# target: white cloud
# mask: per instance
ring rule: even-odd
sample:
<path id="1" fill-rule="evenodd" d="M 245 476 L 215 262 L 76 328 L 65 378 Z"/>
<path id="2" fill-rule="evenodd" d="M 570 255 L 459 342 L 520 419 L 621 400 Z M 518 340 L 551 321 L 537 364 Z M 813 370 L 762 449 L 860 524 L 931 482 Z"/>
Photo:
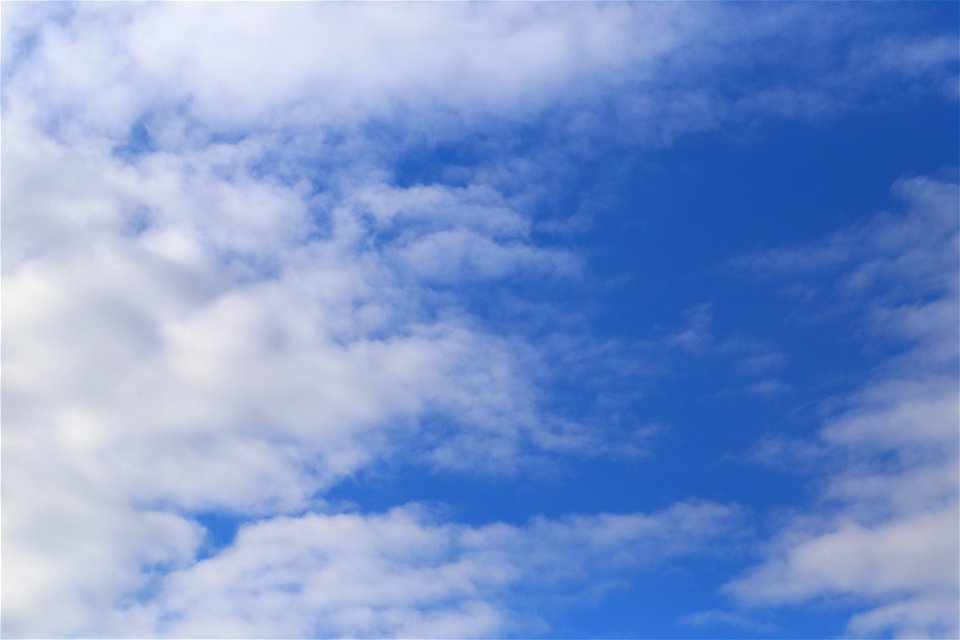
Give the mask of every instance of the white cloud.
<path id="1" fill-rule="evenodd" d="M 831 593 L 851 593 L 867 598 L 896 597 L 903 593 L 950 593 L 956 590 L 956 570 L 958 558 L 956 539 L 948 533 L 956 527 L 958 512 L 955 505 L 873 525 L 862 525 L 855 522 L 834 522 L 830 530 L 791 544 L 782 560 L 768 563 L 735 585 L 734 593 L 751 601 L 764 602 L 796 602 Z"/>
<path id="2" fill-rule="evenodd" d="M 753 619 L 737 612 L 721 610 L 706 610 L 692 613 L 685 616 L 679 621 L 682 625 L 695 628 L 719 625 L 741 629 L 756 634 L 772 637 L 777 633 L 778 629 L 774 624 Z"/>
<path id="3" fill-rule="evenodd" d="M 490 439 L 509 466 L 524 430 L 538 429 L 537 391 L 523 361 L 532 346 L 484 332 L 471 317 L 456 312 L 457 299 L 437 299 L 428 281 L 439 273 L 458 280 L 503 276 L 543 253 L 563 259 L 561 252 L 536 248 L 520 235 L 504 239 L 463 230 L 452 198 L 442 225 L 452 234 L 469 233 L 480 242 L 468 249 L 479 261 L 499 257 L 495 272 L 464 268 L 458 255 L 441 252 L 425 264 L 408 251 L 436 234 L 407 227 L 399 239 L 379 241 L 365 214 L 346 204 L 334 210 L 328 231 L 312 237 L 313 216 L 322 216 L 296 188 L 254 178 L 234 163 L 232 179 L 220 179 L 204 159 L 163 159 L 140 172 L 102 154 L 76 153 L 41 138 L 37 146 L 51 150 L 61 180 L 36 195 L 31 183 L 51 165 L 34 164 L 32 138 L 11 126 L 5 147 L 7 166 L 14 166 L 7 190 L 4 292 L 4 325 L 15 339 L 4 343 L 5 391 L 11 413 L 31 416 L 8 426 L 12 432 L 40 421 L 67 446 L 85 447 L 95 469 L 107 459 L 143 499 L 164 499 L 195 508 L 206 501 L 252 505 L 263 499 L 290 504 L 370 459 L 387 433 L 413 429 L 424 414 L 440 414 L 450 425 L 470 425 L 479 441 Z M 265 473 L 272 465 L 281 479 L 258 478 L 256 491 L 241 491 L 227 470 L 234 454 Z M 209 474 L 210 482 L 180 485 L 198 472 L 173 473 L 184 465 L 199 464 L 215 451 L 224 468 Z M 309 461 L 313 482 L 306 488 L 285 467 Z M 439 319 L 429 319 L 436 304 L 451 309 Z M 204 455 L 183 455 L 185 442 L 189 443 Z M 274 495 L 281 486 L 294 490 L 297 496 Z M 470 451 L 459 451 L 460 464 L 469 464 Z M 469 204 L 463 228 L 472 226 Z M 79 206 L 89 217 L 70 215 Z"/>
<path id="4" fill-rule="evenodd" d="M 749 394 L 761 396 L 773 396 L 783 394 L 792 390 L 791 386 L 776 379 L 765 379 L 748 386 L 746 390 Z"/>
<path id="5" fill-rule="evenodd" d="M 331 208 L 298 185 L 253 175 L 249 148 L 241 144 L 178 155 L 156 153 L 127 162 L 102 149 L 82 149 L 57 143 L 15 118 L 4 122 L 3 368 L 4 372 L 4 541 L 18 558 L 7 562 L 3 571 L 5 633 L 99 634 L 92 619 L 150 586 L 151 572 L 193 560 L 200 534 L 195 524 L 176 513 L 220 509 L 250 516 L 291 512 L 323 503 L 318 492 L 377 459 L 396 454 L 455 469 L 512 470 L 531 452 L 555 449 L 554 422 L 543 414 L 533 372 L 537 349 L 519 337 L 493 335 L 460 307 L 455 291 L 439 294 L 429 283 L 438 272 L 458 281 L 501 277 L 543 255 L 564 263 L 562 251 L 536 248 L 526 236 L 524 218 L 501 203 L 496 210 L 506 224 L 495 223 L 473 209 L 473 191 L 440 190 L 444 207 L 430 227 L 406 226 L 398 238 L 390 238 L 350 196 Z M 492 272 L 463 268 L 456 254 L 441 253 L 429 268 L 413 269 L 404 251 L 436 233 L 468 233 L 502 261 Z M 53 601 L 64 611 L 58 623 L 47 614 Z M 34 533 L 55 524 L 56 540 Z"/>
<path id="6" fill-rule="evenodd" d="M 891 633 L 905 637 L 955 637 L 959 631 L 958 580 L 960 521 L 958 510 L 958 433 L 960 398 L 957 386 L 958 331 L 956 185 L 924 178 L 899 181 L 895 187 L 908 207 L 904 216 L 884 214 L 829 238 L 823 246 L 758 255 L 744 261 L 765 270 L 778 269 L 787 274 L 815 271 L 831 277 L 838 304 L 847 305 L 866 318 L 874 340 L 894 351 L 860 390 L 836 402 L 816 441 L 786 446 L 824 474 L 823 494 L 816 512 L 787 525 L 772 543 L 768 558 L 725 588 L 744 602 L 755 604 L 797 603 L 840 595 L 852 596 L 869 609 L 850 618 L 848 632 L 862 637 Z M 783 442 L 772 441 L 760 449 L 764 457 L 783 455 Z"/>
<path id="7" fill-rule="evenodd" d="M 895 638 L 906 639 L 934 636 L 949 638 L 956 636 L 957 617 L 957 600 L 955 591 L 948 590 L 941 594 L 930 595 L 908 598 L 852 617 L 848 626 L 850 633 L 860 637 L 876 637 L 892 629 L 896 630 Z"/>
<path id="8" fill-rule="evenodd" d="M 47 122 L 63 116 L 84 129 L 121 138 L 138 117 L 153 111 L 184 107 L 197 123 L 227 129 L 280 120 L 285 127 L 307 124 L 347 126 L 370 116 L 389 117 L 394 109 L 417 110 L 440 103 L 461 118 L 516 112 L 520 117 L 561 97 L 570 82 L 587 81 L 591 73 L 608 69 L 613 72 L 638 59 L 654 59 L 677 46 L 679 22 L 690 20 L 671 7 L 647 10 L 642 24 L 628 7 L 584 7 L 573 11 L 552 7 L 373 7 L 292 5 L 287 7 L 159 6 L 117 9 L 77 6 L 64 21 L 44 23 L 7 76 L 9 93 L 25 102 L 32 99 L 36 115 Z"/>
<path id="9" fill-rule="evenodd" d="M 378 515 L 339 514 L 272 519 L 243 527 L 232 545 L 215 556 L 165 577 L 150 602 L 134 605 L 118 615 L 118 626 L 125 634 L 188 637 L 428 636 L 438 637 L 490 635 L 519 630 L 506 595 L 515 590 L 554 590 L 590 574 L 594 583 L 701 548 L 705 541 L 727 530 L 735 521 L 735 512 L 718 504 L 679 504 L 652 515 L 604 515 L 569 518 L 559 521 L 537 520 L 524 527 L 501 524 L 473 527 L 437 523 L 424 510 L 409 506 Z"/>
<path id="10" fill-rule="evenodd" d="M 565 112 L 562 128 L 571 140 L 587 141 L 603 104 L 622 123 L 621 134 L 655 144 L 668 143 L 680 134 L 769 117 L 813 118 L 851 107 L 868 91 L 917 86 L 938 91 L 952 80 L 956 55 L 945 38 L 888 38 L 878 44 L 873 33 L 896 16 L 866 18 L 849 10 L 775 7 L 756 12 L 739 8 L 671 5 L 364 6 L 305 5 L 172 5 L 36 7 L 10 9 L 5 24 L 4 87 L 6 113 L 18 112 L 72 140 L 101 136 L 120 142 L 137 122 L 145 123 L 153 141 L 168 149 L 205 143 L 210 131 L 235 132 L 296 130 L 314 145 L 332 131 L 351 131 L 368 120 L 403 122 L 389 137 L 457 140 L 466 126 L 522 121 L 559 109 Z M 772 76 L 766 85 L 727 92 L 714 85 L 719 68 L 734 72 L 757 63 L 778 64 L 810 59 L 788 83 Z M 803 56 L 812 47 L 819 55 Z"/>
<path id="11" fill-rule="evenodd" d="M 5 425 L 3 448 L 4 477 L 2 534 L 4 547 L 3 584 L 3 632 L 5 636 L 57 637 L 69 634 L 94 635 L 98 630 L 91 626 L 91 612 L 112 610 L 117 603 L 149 585 L 152 572 L 165 572 L 194 561 L 196 549 L 203 538 L 203 530 L 198 524 L 168 511 L 133 507 L 121 498 L 107 494 L 94 480 L 74 470 L 74 462 L 61 449 L 49 445 L 40 435 L 14 431 Z"/>

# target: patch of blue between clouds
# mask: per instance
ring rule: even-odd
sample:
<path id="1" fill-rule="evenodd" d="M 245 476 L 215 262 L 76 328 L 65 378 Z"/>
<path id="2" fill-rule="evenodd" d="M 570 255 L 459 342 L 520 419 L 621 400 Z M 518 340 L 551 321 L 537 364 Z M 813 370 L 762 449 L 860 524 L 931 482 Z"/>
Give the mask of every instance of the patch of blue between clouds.
<path id="1" fill-rule="evenodd" d="M 205 529 L 206 537 L 202 546 L 200 555 L 201 559 L 213 556 L 220 550 L 234 543 L 239 528 L 245 524 L 249 524 L 257 520 L 245 516 L 217 511 L 204 511 L 187 515 Z"/>
<path id="2" fill-rule="evenodd" d="M 132 125 L 129 133 L 123 144 L 114 148 L 113 152 L 116 157 L 126 160 L 129 160 L 137 156 L 151 153 L 157 151 L 157 146 L 150 132 L 150 123 L 148 118 L 141 118 Z"/>

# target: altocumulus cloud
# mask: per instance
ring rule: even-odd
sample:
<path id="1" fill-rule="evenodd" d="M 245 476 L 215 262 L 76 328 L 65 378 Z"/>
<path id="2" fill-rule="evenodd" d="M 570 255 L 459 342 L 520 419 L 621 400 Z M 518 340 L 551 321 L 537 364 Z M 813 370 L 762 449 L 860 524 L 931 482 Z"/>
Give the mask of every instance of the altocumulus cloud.
<path id="1" fill-rule="evenodd" d="M 195 637 L 223 636 L 294 637 L 310 634 L 357 636 L 469 636 L 522 630 L 511 613 L 508 594 L 538 589 L 562 591 L 589 573 L 599 571 L 613 578 L 667 557 L 690 552 L 734 524 L 737 514 L 724 506 L 701 504 L 678 504 L 665 511 L 648 515 L 607 515 L 575 517 L 557 521 L 538 519 L 523 528 L 502 524 L 474 527 L 438 523 L 420 508 L 409 506 L 383 514 L 308 515 L 296 518 L 279 517 L 243 528 L 232 546 L 216 556 L 166 576 L 156 595 L 147 605 L 128 608 L 113 623 L 120 632 Z"/>
<path id="2" fill-rule="evenodd" d="M 577 226 L 537 205 L 546 157 L 517 158 L 509 144 L 490 143 L 490 159 L 434 184 L 401 180 L 400 160 L 413 148 L 484 136 L 497 140 L 532 122 L 542 123 L 567 154 L 589 154 L 604 142 L 595 114 L 602 109 L 636 145 L 665 146 L 686 132 L 742 125 L 759 118 L 810 120 L 843 111 L 865 94 L 905 90 L 948 92 L 956 49 L 946 40 L 858 37 L 855 17 L 840 9 L 823 29 L 815 12 L 794 6 L 750 14 L 736 7 L 669 5 L 538 6 L 520 5 L 7 5 L 3 9 L 3 544 L 3 635 L 8 636 L 475 636 L 548 629 L 548 622 L 515 613 L 517 600 L 614 584 L 645 568 L 700 552 L 741 528 L 741 510 L 731 504 L 682 499 L 650 513 L 588 514 L 479 525 L 452 522 L 416 503 L 385 511 L 344 510 L 324 498 L 335 484 L 390 459 L 441 473 L 517 474 L 537 460 L 643 451 L 646 429 L 625 440 L 598 421 L 559 415 L 550 394 L 548 363 L 604 350 L 568 335 L 542 340 L 523 326 L 494 321 L 471 303 L 471 295 L 527 277 L 552 287 L 584 277 L 584 255 L 565 238 L 539 230 Z M 956 493 L 943 488 L 956 466 L 955 443 L 937 425 L 910 446 L 938 448 L 928 464 L 899 466 L 896 475 L 840 474 L 828 491 L 842 506 L 818 531 L 785 537 L 781 552 L 729 587 L 744 600 L 793 601 L 833 590 L 869 590 L 881 605 L 850 622 L 852 631 L 941 624 L 956 586 L 919 557 L 903 562 L 931 569 L 905 584 L 803 564 L 819 545 L 854 544 L 865 553 L 885 553 L 903 536 L 942 531 L 956 514 Z M 878 331 L 901 332 L 918 344 L 904 355 L 919 373 L 913 378 L 880 375 L 823 429 L 826 446 L 860 451 L 865 441 L 898 448 L 899 424 L 934 403 L 950 419 L 950 363 L 936 344 L 954 324 L 955 290 L 923 281 L 937 301 L 918 307 L 881 300 L 870 315 Z M 895 244 L 884 221 L 854 232 L 885 258 L 873 263 L 842 238 L 828 245 L 851 270 L 846 286 L 867 296 L 873 279 L 911 278 L 916 259 L 942 274 L 934 247 Z M 747 44 L 773 65 L 811 44 L 828 49 L 843 40 L 844 62 L 821 58 L 789 85 L 770 83 L 733 92 L 711 84 L 715 72 L 749 67 L 730 44 Z M 207 554 L 201 515 L 214 511 L 246 521 L 232 542 Z M 917 203 L 909 214 L 943 221 L 939 183 L 915 181 L 902 186 Z M 915 512 L 880 485 L 913 480 L 944 504 L 936 511 Z M 755 258 L 786 264 L 797 260 L 782 252 Z M 763 590 L 769 580 L 789 580 L 788 591 Z M 787 24 L 802 36 L 779 37 Z"/>
<path id="3" fill-rule="evenodd" d="M 827 597 L 853 596 L 873 606 L 849 619 L 848 633 L 871 638 L 892 631 L 906 637 L 952 637 L 958 635 L 958 538 L 960 531 L 958 504 L 958 429 L 960 405 L 957 376 L 960 303 L 957 287 L 958 228 L 956 183 L 924 178 L 901 179 L 894 187 L 906 210 L 879 215 L 810 247 L 769 252 L 744 258 L 740 263 L 765 273 L 815 283 L 832 304 L 867 317 L 859 318 L 872 340 L 898 345 L 893 354 L 878 364 L 869 381 L 847 397 L 836 399 L 815 443 L 789 442 L 764 447 L 768 461 L 781 463 L 801 452 L 819 459 L 824 491 L 815 513 L 799 516 L 781 531 L 764 562 L 727 585 L 728 591 L 747 603 L 792 603 Z"/>

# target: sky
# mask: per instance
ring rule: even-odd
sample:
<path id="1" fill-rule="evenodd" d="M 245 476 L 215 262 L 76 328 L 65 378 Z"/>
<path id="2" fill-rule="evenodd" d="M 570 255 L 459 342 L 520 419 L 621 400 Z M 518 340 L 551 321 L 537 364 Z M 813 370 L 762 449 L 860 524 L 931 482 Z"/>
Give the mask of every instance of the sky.
<path id="1" fill-rule="evenodd" d="M 189 3 L 4 3 L 2 7 L 2 637 L 245 638 L 375 637 L 716 638 L 956 638 L 960 633 L 959 237 L 960 13 L 957 3 Z"/>

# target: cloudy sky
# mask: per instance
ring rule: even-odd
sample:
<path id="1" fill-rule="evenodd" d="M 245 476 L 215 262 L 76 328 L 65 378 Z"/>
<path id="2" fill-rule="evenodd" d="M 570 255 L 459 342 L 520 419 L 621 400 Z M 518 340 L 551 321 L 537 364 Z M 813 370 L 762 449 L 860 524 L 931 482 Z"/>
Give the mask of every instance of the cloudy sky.
<path id="1" fill-rule="evenodd" d="M 812 4 L 74 4 L 6 2 L 2 8 L 2 636 L 7 637 L 835 637 L 958 637 L 958 7 L 957 3 Z"/>

